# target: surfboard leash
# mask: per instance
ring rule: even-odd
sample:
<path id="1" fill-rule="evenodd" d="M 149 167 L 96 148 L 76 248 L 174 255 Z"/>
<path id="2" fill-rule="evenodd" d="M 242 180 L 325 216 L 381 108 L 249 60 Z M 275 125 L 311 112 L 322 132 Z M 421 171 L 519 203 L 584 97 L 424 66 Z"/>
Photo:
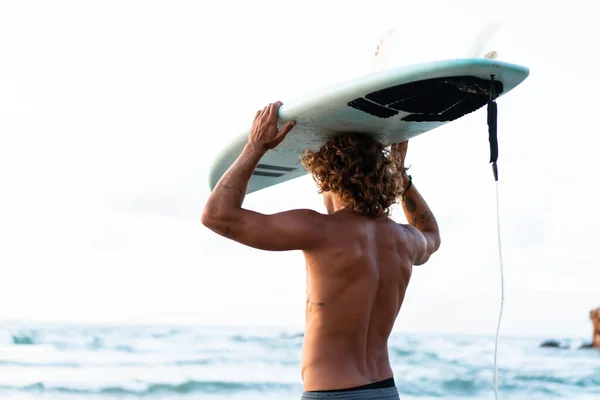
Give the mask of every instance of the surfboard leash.
<path id="1" fill-rule="evenodd" d="M 494 79 L 494 75 L 490 75 L 491 79 L 490 94 L 487 109 L 487 119 L 489 136 L 490 150 L 490 163 L 492 163 L 492 167 L 494 178 L 496 185 L 496 200 L 497 228 L 498 246 L 500 266 L 501 290 L 501 302 L 496 334 L 494 353 L 494 370 L 493 381 L 495 397 L 498 400 L 497 358 L 500 327 L 502 318 L 504 303 L 504 285 L 503 262 L 501 241 L 500 220 L 499 195 L 499 181 L 497 164 L 498 154 L 497 125 L 497 104 L 495 100 Z"/>
<path id="2" fill-rule="evenodd" d="M 497 128 L 497 104 L 495 100 L 494 79 L 494 75 L 490 75 L 491 81 L 488 104 L 487 107 L 487 119 L 489 135 L 490 151 L 490 163 L 492 163 L 492 167 L 495 181 L 498 181 L 498 171 L 497 167 L 498 151 Z"/>

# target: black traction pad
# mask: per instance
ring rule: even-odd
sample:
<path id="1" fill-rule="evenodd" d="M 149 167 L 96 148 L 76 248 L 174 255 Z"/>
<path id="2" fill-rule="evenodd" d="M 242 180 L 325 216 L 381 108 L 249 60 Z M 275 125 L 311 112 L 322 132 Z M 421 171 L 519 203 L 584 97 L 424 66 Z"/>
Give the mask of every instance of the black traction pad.
<path id="1" fill-rule="evenodd" d="M 348 103 L 349 106 L 368 113 L 375 116 L 382 118 L 388 118 L 397 114 L 398 112 L 375 103 L 369 101 L 363 98 L 358 98 Z"/>
<path id="2" fill-rule="evenodd" d="M 265 164 L 261 164 L 259 163 L 256 168 L 269 170 L 282 171 L 288 172 L 296 170 L 296 168 L 279 166 Z"/>
<path id="3" fill-rule="evenodd" d="M 424 122 L 448 122 L 459 118 L 478 109 L 487 104 L 490 95 L 491 81 L 471 76 L 459 76 L 424 80 L 391 87 L 367 94 L 364 98 L 358 98 L 348 103 L 349 106 L 380 118 L 388 118 L 395 115 L 400 111 L 411 113 L 402 119 L 403 121 Z M 499 81 L 493 81 L 495 98 L 503 92 L 503 84 Z"/>
<path id="4" fill-rule="evenodd" d="M 275 177 L 280 177 L 284 175 L 284 173 L 269 172 L 261 171 L 256 171 L 256 170 L 251 174 L 256 176 Z"/>

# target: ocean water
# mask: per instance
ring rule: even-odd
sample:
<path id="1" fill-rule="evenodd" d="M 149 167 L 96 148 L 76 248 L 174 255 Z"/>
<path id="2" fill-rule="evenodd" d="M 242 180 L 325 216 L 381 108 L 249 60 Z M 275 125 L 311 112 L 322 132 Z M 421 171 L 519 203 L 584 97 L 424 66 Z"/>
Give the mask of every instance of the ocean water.
<path id="1" fill-rule="evenodd" d="M 138 327 L 54 325 L 14 325 L 0 328 L 0 398 L 29 400 L 34 399 L 202 399 L 211 400 L 234 399 L 299 399 L 302 389 L 299 366 L 303 333 L 278 329 L 195 327 Z M 492 382 L 494 337 L 421 335 L 394 333 L 390 341 L 390 355 L 401 399 L 494 399 Z M 539 343 L 546 338 L 501 338 L 499 357 L 500 398 L 514 400 L 529 399 L 600 399 L 600 350 L 576 350 L 580 341 L 570 341 L 571 349 L 538 348 Z"/>

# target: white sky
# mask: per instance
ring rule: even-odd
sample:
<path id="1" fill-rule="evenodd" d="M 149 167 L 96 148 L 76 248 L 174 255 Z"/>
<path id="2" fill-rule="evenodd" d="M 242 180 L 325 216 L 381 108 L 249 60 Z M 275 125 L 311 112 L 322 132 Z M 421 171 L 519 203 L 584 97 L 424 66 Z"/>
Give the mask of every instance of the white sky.
<path id="1" fill-rule="evenodd" d="M 40 1 L 7 0 L 0 2 L 0 319 L 277 325 L 303 326 L 304 266 L 301 253 L 271 253 L 250 249 L 216 236 L 199 224 L 199 217 L 208 193 L 208 169 L 214 154 L 252 120 L 255 110 L 274 100 L 286 101 L 317 88 L 370 72 L 372 54 L 383 32 L 394 28 L 398 39 L 389 60 L 393 66 L 464 56 L 482 27 L 497 20 L 503 25 L 486 50 L 498 50 L 501 59 L 531 68 L 527 82 L 499 100 L 500 188 L 506 287 L 504 334 L 590 336 L 589 310 L 600 305 L 598 174 L 592 161 L 600 144 L 595 120 L 600 92 L 597 45 L 600 33 L 589 1 L 574 0 L 566 4 L 517 1 L 322 2 L 248 1 Z M 444 244 L 428 264 L 416 269 L 396 329 L 413 332 L 494 333 L 499 304 L 499 270 L 496 238 L 494 185 L 490 165 L 484 110 L 412 140 L 408 151 L 414 179 L 439 220 Z M 324 211 L 311 178 L 306 177 L 248 196 L 245 206 L 265 213 L 303 206 Z M 404 222 L 400 208 L 393 216 Z"/>

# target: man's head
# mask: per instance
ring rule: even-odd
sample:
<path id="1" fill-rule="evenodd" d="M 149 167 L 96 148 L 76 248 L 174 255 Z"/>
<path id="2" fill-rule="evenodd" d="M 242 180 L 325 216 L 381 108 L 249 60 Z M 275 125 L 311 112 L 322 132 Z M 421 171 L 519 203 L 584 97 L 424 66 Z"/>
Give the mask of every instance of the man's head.
<path id="1" fill-rule="evenodd" d="M 390 206 L 395 203 L 401 192 L 401 176 L 384 145 L 376 141 L 367 135 L 353 133 L 351 134 L 341 134 L 329 139 L 319 151 L 315 152 L 308 150 L 302 158 L 302 163 L 306 169 L 312 173 L 314 179 L 319 187 L 319 193 L 324 193 L 326 208 L 331 212 L 330 204 L 335 200 L 348 210 L 360 215 L 375 217 L 388 215 Z"/>

